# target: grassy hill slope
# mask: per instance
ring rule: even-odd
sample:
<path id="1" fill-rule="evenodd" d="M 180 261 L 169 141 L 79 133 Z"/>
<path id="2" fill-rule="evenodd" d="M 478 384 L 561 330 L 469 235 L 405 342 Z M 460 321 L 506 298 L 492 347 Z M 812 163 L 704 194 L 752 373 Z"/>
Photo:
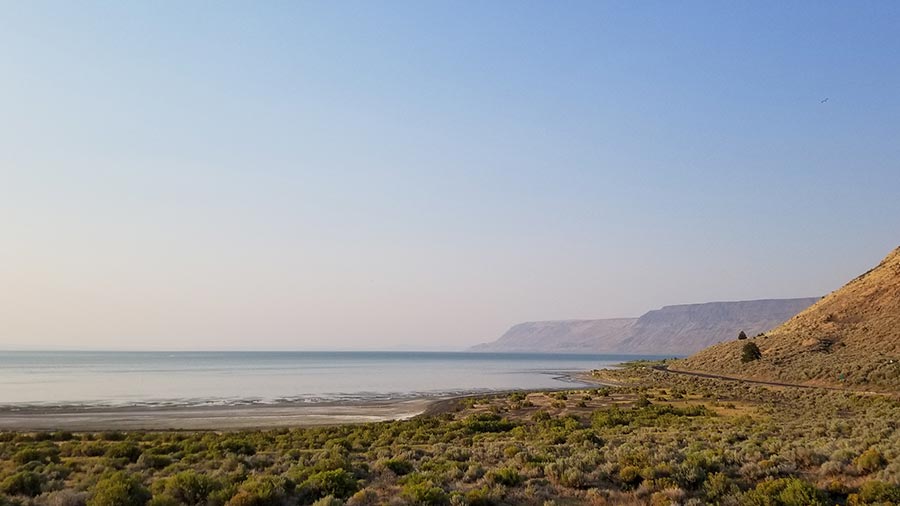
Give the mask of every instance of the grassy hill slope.
<path id="1" fill-rule="evenodd" d="M 879 265 L 848 283 L 764 336 L 742 341 L 732 341 L 713 346 L 675 364 L 673 368 L 776 381 L 843 386 L 875 390 L 900 391 L 900 248 L 896 248 Z M 761 359 L 745 363 L 741 360 L 743 345 L 748 342 L 756 343 L 762 354 Z"/>

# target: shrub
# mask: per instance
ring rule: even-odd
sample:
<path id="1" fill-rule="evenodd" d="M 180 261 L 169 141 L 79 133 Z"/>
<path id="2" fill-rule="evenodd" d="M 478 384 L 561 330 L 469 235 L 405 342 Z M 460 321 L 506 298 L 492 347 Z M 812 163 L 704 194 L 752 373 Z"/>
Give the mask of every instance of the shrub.
<path id="1" fill-rule="evenodd" d="M 592 417 L 592 426 L 597 429 L 616 427 L 620 425 L 628 425 L 632 418 L 615 405 L 607 409 L 599 410 L 595 411 Z"/>
<path id="2" fill-rule="evenodd" d="M 318 500 L 313 503 L 312 506 L 343 506 L 343 501 L 334 497 L 334 496 L 329 495 Z"/>
<path id="3" fill-rule="evenodd" d="M 743 345 L 742 350 L 742 354 L 741 361 L 745 363 L 751 362 L 762 358 L 761 352 L 759 348 L 754 342 L 748 342 Z"/>
<path id="4" fill-rule="evenodd" d="M 492 506 L 498 503 L 498 502 L 491 490 L 486 486 L 470 490 L 465 496 L 465 503 L 469 506 Z"/>
<path id="5" fill-rule="evenodd" d="M 68 489 L 64 489 L 50 493 L 46 497 L 46 506 L 85 506 L 86 495 L 83 493 Z"/>
<path id="6" fill-rule="evenodd" d="M 0 491 L 9 495 L 22 495 L 32 497 L 39 495 L 45 479 L 43 475 L 30 471 L 24 471 L 13 474 L 5 479 L 0 484 Z"/>
<path id="7" fill-rule="evenodd" d="M 225 453 L 232 453 L 240 455 L 253 455 L 257 452 L 255 446 L 250 442 L 244 439 L 236 438 L 230 438 L 219 443 L 218 448 Z"/>
<path id="8" fill-rule="evenodd" d="M 532 421 L 536 422 L 540 422 L 547 421 L 551 419 L 551 417 L 549 413 L 543 410 L 540 410 L 535 412 L 532 416 Z"/>
<path id="9" fill-rule="evenodd" d="M 435 485 L 429 480 L 410 482 L 403 486 L 402 495 L 416 504 L 427 506 L 437 506 L 446 504 L 449 498 L 446 492 L 441 488 Z"/>
<path id="10" fill-rule="evenodd" d="M 384 462 L 384 467 L 388 469 L 392 472 L 398 476 L 402 476 L 408 474 L 413 471 L 413 465 L 408 461 L 404 459 L 390 459 Z"/>
<path id="11" fill-rule="evenodd" d="M 143 468 L 148 469 L 162 469 L 168 466 L 172 463 L 172 458 L 166 455 L 153 454 L 149 453 L 142 453 L 137 460 L 137 464 Z"/>
<path id="12" fill-rule="evenodd" d="M 164 486 L 164 490 L 166 494 L 187 505 L 199 505 L 204 503 L 212 492 L 221 487 L 221 483 L 206 475 L 192 470 L 188 470 L 179 473 L 167 479 Z"/>
<path id="13" fill-rule="evenodd" d="M 119 471 L 99 481 L 93 490 L 93 494 L 87 502 L 87 506 L 143 506 L 150 500 L 150 493 L 135 476 Z"/>
<path id="14" fill-rule="evenodd" d="M 738 339 L 741 340 L 746 340 L 748 337 L 746 333 L 742 330 L 741 330 L 738 335 Z"/>
<path id="15" fill-rule="evenodd" d="M 128 460 L 130 462 L 136 462 L 142 453 L 141 449 L 133 442 L 121 442 L 113 445 L 108 448 L 105 454 L 107 457 L 116 459 L 121 458 Z"/>
<path id="16" fill-rule="evenodd" d="M 228 506 L 276 506 L 282 503 L 288 483 L 285 478 L 278 476 L 264 476 L 260 477 L 252 477 L 241 484 L 236 495 L 229 500 Z"/>
<path id="17" fill-rule="evenodd" d="M 861 473 L 868 474 L 881 469 L 887 462 L 880 452 L 875 448 L 869 448 L 857 457 L 853 462 L 856 467 Z"/>
<path id="18" fill-rule="evenodd" d="M 746 493 L 742 504 L 750 506 L 818 506 L 827 504 L 824 498 L 824 494 L 811 484 L 798 478 L 781 478 L 758 483 L 756 488 Z"/>
<path id="19" fill-rule="evenodd" d="M 627 488 L 632 488 L 638 484 L 639 484 L 642 479 L 640 473 L 640 469 L 635 466 L 624 466 L 619 470 L 618 476 L 621 483 Z"/>
<path id="20" fill-rule="evenodd" d="M 722 501 L 725 497 L 737 494 L 739 490 L 729 477 L 723 473 L 715 473 L 708 476 L 703 486 L 704 494 L 708 502 L 715 503 Z"/>
<path id="21" fill-rule="evenodd" d="M 480 414 L 472 415 L 465 420 L 465 425 L 468 430 L 473 433 L 491 433 L 506 432 L 512 430 L 516 425 L 511 421 L 501 418 L 499 415 L 491 413 Z"/>
<path id="22" fill-rule="evenodd" d="M 182 506 L 182 503 L 170 496 L 166 495 L 154 495 L 151 500 L 147 504 L 147 506 Z"/>
<path id="23" fill-rule="evenodd" d="M 860 488 L 858 494 L 852 494 L 848 499 L 848 505 L 853 506 L 859 504 L 900 504 L 900 486 L 887 483 L 880 481 L 875 480 L 864 483 Z"/>
<path id="24" fill-rule="evenodd" d="M 26 448 L 19 451 L 13 456 L 13 461 L 18 465 L 23 465 L 32 462 L 38 462 L 43 464 L 50 463 L 56 463 L 60 462 L 59 451 L 54 445 L 50 447 L 36 448 Z"/>
<path id="25" fill-rule="evenodd" d="M 369 489 L 362 489 L 354 494 L 348 499 L 347 504 L 350 506 L 375 506 L 378 502 L 378 497 L 377 493 Z"/>
<path id="26" fill-rule="evenodd" d="M 488 475 L 488 479 L 493 483 L 512 487 L 520 484 L 523 480 L 517 470 L 509 467 L 502 468 L 491 471 Z"/>
<path id="27" fill-rule="evenodd" d="M 301 485 L 304 495 L 316 499 L 331 495 L 342 499 L 348 497 L 358 490 L 359 486 L 357 481 L 352 474 L 342 469 L 323 471 L 312 475 Z"/>

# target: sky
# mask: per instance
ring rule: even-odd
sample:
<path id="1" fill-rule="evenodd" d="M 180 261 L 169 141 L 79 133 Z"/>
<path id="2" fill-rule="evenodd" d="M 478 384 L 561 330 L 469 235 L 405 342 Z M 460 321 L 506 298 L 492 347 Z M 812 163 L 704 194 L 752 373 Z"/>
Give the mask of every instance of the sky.
<path id="1" fill-rule="evenodd" d="M 871 267 L 900 242 L 900 2 L 627 2 L 435 1 L 248 2 L 3 2 L 0 6 L 0 349 L 72 349 L 456 349 L 492 339 L 521 321 L 635 316 L 667 304 L 824 295 Z"/>

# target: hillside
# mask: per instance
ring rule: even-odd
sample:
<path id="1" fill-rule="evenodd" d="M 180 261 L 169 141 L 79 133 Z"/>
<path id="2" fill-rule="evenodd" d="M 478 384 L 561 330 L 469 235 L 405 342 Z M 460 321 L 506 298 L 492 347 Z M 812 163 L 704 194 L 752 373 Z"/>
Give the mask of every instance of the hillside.
<path id="1" fill-rule="evenodd" d="M 741 350 L 744 342 L 732 341 L 713 346 L 677 364 L 676 368 L 770 380 L 816 384 L 842 385 L 877 390 L 900 390 L 900 248 L 896 248 L 877 266 L 821 300 L 763 337 L 752 339 L 762 353 L 761 359 L 747 363 L 741 362 Z"/>
<path id="2" fill-rule="evenodd" d="M 573 320 L 530 322 L 522 323 L 513 326 L 495 341 L 474 346 L 470 351 L 489 352 L 537 352 L 560 353 L 615 353 L 623 340 L 628 337 L 630 328 L 638 320 L 634 318 L 620 318 L 618 319 Z"/>
<path id="3" fill-rule="evenodd" d="M 472 347 L 471 351 L 512 352 L 607 353 L 669 355 L 687 355 L 724 340 L 734 338 L 741 329 L 752 335 L 772 329 L 815 302 L 818 298 L 800 298 L 676 305 L 650 311 L 639 318 L 532 322 L 515 325 L 496 341 Z"/>
<path id="4" fill-rule="evenodd" d="M 774 299 L 665 306 L 658 310 L 651 311 L 640 317 L 632 328 L 630 335 L 619 346 L 622 353 L 687 355 L 724 340 L 734 339 L 741 330 L 750 335 L 771 330 L 816 302 L 819 298 L 800 298 L 796 299 Z"/>

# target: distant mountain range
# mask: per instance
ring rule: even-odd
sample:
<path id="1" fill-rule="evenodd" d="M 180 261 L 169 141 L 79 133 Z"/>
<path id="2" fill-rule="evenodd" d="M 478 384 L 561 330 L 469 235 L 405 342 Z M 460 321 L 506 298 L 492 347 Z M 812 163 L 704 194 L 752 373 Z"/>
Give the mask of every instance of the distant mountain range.
<path id="1" fill-rule="evenodd" d="M 674 364 L 673 368 L 787 383 L 823 384 L 875 390 L 900 391 L 900 248 L 896 248 L 877 266 L 856 278 L 762 337 L 739 341 L 734 340 L 711 347 L 687 359 Z M 757 360 L 742 361 L 743 349 L 751 343 L 756 345 L 762 356 Z"/>
<path id="2" fill-rule="evenodd" d="M 735 339 L 740 331 L 752 336 L 772 329 L 817 302 L 820 298 L 797 298 L 676 305 L 650 311 L 638 318 L 545 321 L 521 323 L 512 327 L 497 340 L 472 347 L 469 351 L 492 352 L 609 353 L 666 355 L 682 356 L 691 354 L 722 341 Z"/>

